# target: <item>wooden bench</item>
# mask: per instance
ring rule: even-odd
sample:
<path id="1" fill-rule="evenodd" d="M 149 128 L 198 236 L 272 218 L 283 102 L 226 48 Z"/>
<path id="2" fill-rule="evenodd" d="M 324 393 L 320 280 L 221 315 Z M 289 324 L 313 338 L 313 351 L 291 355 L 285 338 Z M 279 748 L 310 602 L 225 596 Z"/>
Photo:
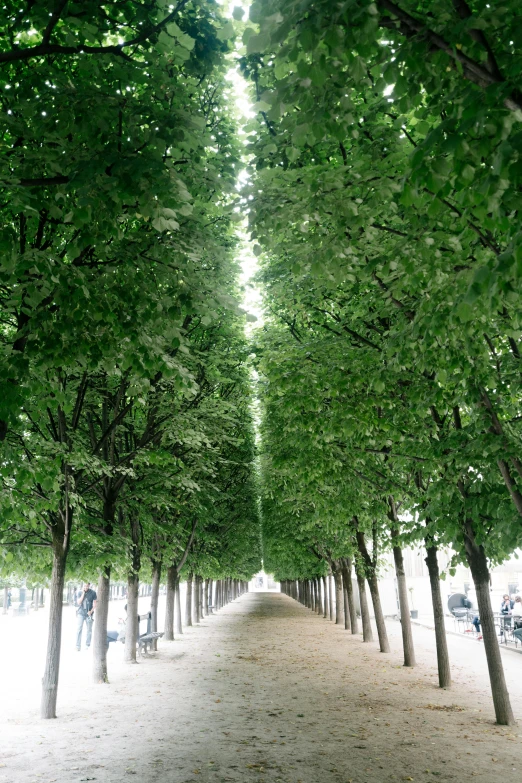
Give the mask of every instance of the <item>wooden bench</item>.
<path id="1" fill-rule="evenodd" d="M 152 616 L 150 611 L 142 615 L 138 615 L 138 627 L 137 640 L 138 654 L 141 656 L 147 656 L 153 642 L 163 636 L 165 632 L 153 632 L 151 629 L 151 622 Z M 118 634 L 118 641 L 125 642 L 125 629 Z M 143 622 L 146 622 L 146 632 L 140 633 Z"/>
<path id="2" fill-rule="evenodd" d="M 138 616 L 138 637 L 137 635 L 138 652 L 140 656 L 144 656 L 148 655 L 149 650 L 152 646 L 152 643 L 163 636 L 165 632 L 151 631 L 151 625 L 152 615 L 150 611 L 148 613 Z M 140 633 L 140 624 L 144 621 L 146 621 L 146 629 L 145 633 Z"/>

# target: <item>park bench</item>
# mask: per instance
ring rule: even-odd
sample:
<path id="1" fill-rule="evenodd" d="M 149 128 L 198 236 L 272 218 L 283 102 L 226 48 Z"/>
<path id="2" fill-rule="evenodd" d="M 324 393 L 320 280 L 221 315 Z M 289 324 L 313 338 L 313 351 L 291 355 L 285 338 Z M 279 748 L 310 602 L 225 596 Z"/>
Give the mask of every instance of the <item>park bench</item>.
<path id="1" fill-rule="evenodd" d="M 138 616 L 138 634 L 137 638 L 138 650 L 139 655 L 143 656 L 148 654 L 148 648 L 150 649 L 154 641 L 160 638 L 164 635 L 163 632 L 151 631 L 151 623 L 152 615 L 150 611 L 148 613 Z M 146 629 L 145 633 L 140 633 L 141 623 L 146 620 Z"/>
<path id="2" fill-rule="evenodd" d="M 138 615 L 138 629 L 137 638 L 138 654 L 141 656 L 146 656 L 154 641 L 162 637 L 164 633 L 151 630 L 151 623 L 152 615 L 150 611 L 142 615 Z M 125 630 L 119 632 L 118 641 L 125 642 Z M 143 622 L 146 622 L 146 628 L 145 632 L 141 632 Z"/>

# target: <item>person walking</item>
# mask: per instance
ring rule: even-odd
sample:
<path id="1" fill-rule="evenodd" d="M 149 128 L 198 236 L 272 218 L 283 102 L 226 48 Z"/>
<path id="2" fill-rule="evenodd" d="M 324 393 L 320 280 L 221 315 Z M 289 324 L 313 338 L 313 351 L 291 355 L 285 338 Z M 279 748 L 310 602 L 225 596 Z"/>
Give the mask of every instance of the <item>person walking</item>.
<path id="1" fill-rule="evenodd" d="M 77 630 L 76 647 L 77 651 L 81 651 L 81 645 L 83 626 L 85 622 L 86 625 L 86 634 L 85 645 L 88 650 L 90 645 L 92 636 L 93 616 L 97 601 L 97 595 L 95 591 L 90 588 L 90 583 L 85 582 L 83 587 L 83 591 L 78 602 L 77 617 Z"/>

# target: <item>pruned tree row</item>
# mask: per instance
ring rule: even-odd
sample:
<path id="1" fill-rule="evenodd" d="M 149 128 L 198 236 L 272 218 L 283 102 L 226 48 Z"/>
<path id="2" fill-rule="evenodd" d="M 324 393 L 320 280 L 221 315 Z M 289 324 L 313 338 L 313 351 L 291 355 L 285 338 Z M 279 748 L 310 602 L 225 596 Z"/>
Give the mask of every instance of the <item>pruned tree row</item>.
<path id="1" fill-rule="evenodd" d="M 6 3 L 0 13 L 0 100 L 3 120 L 0 147 L 0 438 L 1 444 L 0 549 L 2 573 L 50 580 L 50 622 L 41 716 L 56 717 L 64 580 L 98 573 L 94 646 L 94 680 L 107 683 L 107 616 L 112 577 L 128 583 L 127 661 L 136 658 L 138 584 L 144 578 L 152 584 L 152 626 L 158 628 L 157 605 L 160 581 L 168 583 L 166 637 L 173 638 L 173 610 L 181 579 L 196 574 L 195 611 L 208 606 L 209 580 L 216 580 L 214 601 L 222 606 L 260 566 L 260 545 L 254 469 L 254 439 L 244 323 L 235 257 L 239 150 L 225 77 L 233 32 L 216 5 L 194 0 L 168 5 L 160 1 L 131 3 Z"/>
<path id="2" fill-rule="evenodd" d="M 521 380 L 520 213 L 520 62 L 522 15 L 517 3 L 455 2 L 298 2 L 255 0 L 243 38 L 246 48 L 241 67 L 256 93 L 258 116 L 247 125 L 252 179 L 247 189 L 251 232 L 259 254 L 268 318 L 256 341 L 262 420 L 263 531 L 266 563 L 300 600 L 323 614 L 331 592 L 320 581 L 332 573 L 338 598 L 338 623 L 342 623 L 341 585 L 346 585 L 346 626 L 354 628 L 350 594 L 359 585 L 361 618 L 365 641 L 372 635 L 366 608 L 368 587 L 382 653 L 389 649 L 377 585 L 380 553 L 393 552 L 399 593 L 406 666 L 415 664 L 401 550 L 405 544 L 424 542 L 431 581 L 441 687 L 450 685 L 436 550 L 447 546 L 472 571 L 498 723 L 513 723 L 494 624 L 489 592 L 489 570 L 522 544 Z"/>

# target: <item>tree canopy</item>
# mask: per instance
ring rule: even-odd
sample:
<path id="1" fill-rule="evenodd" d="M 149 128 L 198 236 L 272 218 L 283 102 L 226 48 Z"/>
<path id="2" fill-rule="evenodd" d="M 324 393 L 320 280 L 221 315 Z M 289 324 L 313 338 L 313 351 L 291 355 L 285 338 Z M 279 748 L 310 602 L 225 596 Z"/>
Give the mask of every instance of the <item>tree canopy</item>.
<path id="1" fill-rule="evenodd" d="M 382 551 L 393 551 L 403 616 L 408 614 L 401 546 L 424 542 L 434 592 L 438 583 L 437 546 L 451 547 L 454 561 L 469 564 L 475 584 L 498 722 L 513 721 L 494 632 L 487 571 L 522 545 L 520 282 L 521 14 L 516 3 L 361 0 L 332 4 L 323 0 L 254 0 L 246 22 L 240 7 L 228 18 L 218 4 L 196 0 L 108 3 L 52 3 L 5 4 L 0 16 L 0 98 L 4 121 L 0 144 L 0 374 L 1 508 L 0 547 L 3 573 L 52 572 L 52 621 L 57 629 L 65 574 L 99 573 L 99 595 L 107 597 L 111 573 L 127 576 L 135 598 L 140 570 L 157 583 L 165 567 L 169 592 L 166 624 L 172 633 L 173 598 L 181 574 L 198 579 L 247 579 L 264 565 L 285 583 L 306 585 L 333 572 L 355 629 L 351 571 L 354 563 L 363 609 L 365 578 L 371 593 L 382 651 L 389 649 L 376 585 Z M 246 338 L 238 273 L 238 223 L 247 217 L 267 314 L 263 325 Z M 255 116 L 240 127 L 226 75 L 236 65 L 253 92 Z M 54 715 L 59 651 L 51 634 L 42 713 Z M 103 622 L 97 622 L 95 678 L 107 680 Z M 259 399 L 259 460 L 256 439 L 255 394 Z"/>

